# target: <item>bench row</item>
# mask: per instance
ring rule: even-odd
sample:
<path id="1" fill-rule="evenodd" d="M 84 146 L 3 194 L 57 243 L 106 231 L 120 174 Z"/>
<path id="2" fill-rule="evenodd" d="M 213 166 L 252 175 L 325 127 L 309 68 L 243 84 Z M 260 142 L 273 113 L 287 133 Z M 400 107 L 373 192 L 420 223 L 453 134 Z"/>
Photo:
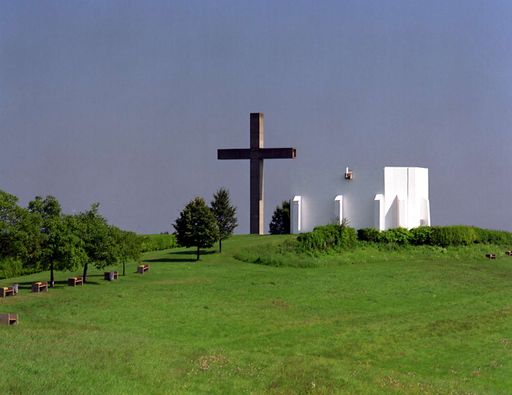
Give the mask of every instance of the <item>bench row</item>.
<path id="1" fill-rule="evenodd" d="M 0 297 L 4 298 L 8 296 L 13 296 L 17 294 L 19 289 L 19 284 L 13 284 L 12 286 L 6 287 L 0 287 Z M 48 282 L 39 281 L 32 283 L 31 290 L 33 293 L 48 292 Z M 67 282 L 68 286 L 72 286 L 83 285 L 83 279 L 80 275 L 75 277 L 68 278 Z M 119 273 L 116 271 L 109 272 L 104 272 L 104 280 L 111 281 L 119 279 Z M 137 273 L 143 274 L 149 270 L 149 265 L 145 264 L 143 265 L 139 265 L 137 269 Z"/>
<path id="2" fill-rule="evenodd" d="M 18 323 L 18 315 L 14 313 L 0 313 L 0 325 L 13 325 Z M 15 284 L 10 287 L 0 287 L 0 297 L 13 296 L 18 293 L 19 285 Z M 32 284 L 32 292 L 48 292 L 48 282 L 36 282 Z M 84 285 L 82 277 L 78 276 L 76 277 L 68 278 L 68 286 Z M 108 281 L 118 280 L 119 275 L 117 271 L 113 271 L 111 272 L 104 272 L 104 279 Z M 148 271 L 150 267 L 148 264 L 138 265 L 137 272 L 143 274 Z"/>

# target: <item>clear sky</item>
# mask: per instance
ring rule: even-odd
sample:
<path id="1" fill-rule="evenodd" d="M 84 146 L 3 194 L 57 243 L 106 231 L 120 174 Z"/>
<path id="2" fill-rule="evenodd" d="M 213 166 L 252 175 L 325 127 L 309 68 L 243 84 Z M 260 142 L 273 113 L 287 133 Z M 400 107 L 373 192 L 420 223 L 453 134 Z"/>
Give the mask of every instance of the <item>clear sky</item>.
<path id="1" fill-rule="evenodd" d="M 512 2 L 508 0 L 342 1 L 84 1 L 0 1 L 0 188 L 19 196 L 23 205 L 36 195 L 56 195 L 67 212 L 84 210 L 97 201 L 109 221 L 123 228 L 143 232 L 172 231 L 171 225 L 186 202 L 200 194 L 208 200 L 221 185 L 229 189 L 239 212 L 240 232 L 248 232 L 249 161 L 216 161 L 216 149 L 249 146 L 249 112 L 265 112 L 266 146 L 296 146 L 298 159 L 265 162 L 266 224 L 279 201 L 289 198 L 286 180 L 294 172 L 333 171 L 332 166 L 339 162 L 369 166 L 420 166 L 429 168 L 432 224 L 467 224 L 512 230 Z"/>

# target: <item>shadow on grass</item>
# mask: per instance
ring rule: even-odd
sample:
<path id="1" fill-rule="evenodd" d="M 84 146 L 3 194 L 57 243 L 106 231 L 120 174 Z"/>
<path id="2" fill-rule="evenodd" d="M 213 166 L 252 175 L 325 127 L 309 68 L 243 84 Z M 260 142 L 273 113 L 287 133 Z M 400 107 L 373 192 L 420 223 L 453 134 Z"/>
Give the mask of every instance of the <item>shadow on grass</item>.
<path id="1" fill-rule="evenodd" d="M 37 281 L 28 281 L 24 282 L 17 282 L 19 289 L 24 289 L 31 290 L 32 288 L 32 284 Z M 54 289 L 59 288 L 68 287 L 67 282 L 67 280 L 59 280 L 54 282 Z M 89 280 L 83 285 L 100 285 L 98 282 L 94 281 L 89 281 Z M 42 280 L 45 281 L 47 280 Z"/>
<path id="2" fill-rule="evenodd" d="M 196 257 L 197 251 L 194 249 L 190 249 L 192 250 L 178 251 L 169 253 L 166 257 L 149 259 L 146 259 L 142 262 L 153 262 L 172 263 L 193 262 L 197 262 Z M 213 254 L 217 251 L 213 250 L 200 250 L 200 256 L 208 255 Z M 185 258 L 184 256 L 188 256 L 190 258 Z"/>
<path id="3" fill-rule="evenodd" d="M 187 259 L 183 258 L 157 258 L 153 259 L 146 259 L 142 262 L 154 262 L 169 263 L 173 263 L 192 262 L 196 262 L 198 261 L 194 258 Z"/>

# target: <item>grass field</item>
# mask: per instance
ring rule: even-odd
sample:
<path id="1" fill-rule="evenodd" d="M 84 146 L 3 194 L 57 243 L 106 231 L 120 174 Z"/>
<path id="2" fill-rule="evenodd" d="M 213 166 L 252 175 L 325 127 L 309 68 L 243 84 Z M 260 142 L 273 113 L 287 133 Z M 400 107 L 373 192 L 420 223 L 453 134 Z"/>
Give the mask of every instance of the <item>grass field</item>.
<path id="1" fill-rule="evenodd" d="M 176 249 L 145 254 L 143 260 L 151 264 L 151 271 L 143 276 L 135 274 L 135 264 L 129 265 L 127 275 L 114 282 L 104 282 L 102 273 L 93 272 L 89 283 L 82 287 L 66 287 L 65 280 L 71 273 L 57 273 L 58 287 L 43 294 L 29 294 L 30 282 L 48 279 L 47 272 L 0 282 L 0 286 L 19 282 L 22 288 L 20 295 L 0 301 L 0 312 L 20 313 L 20 325 L 0 328 L 0 391 L 11 394 L 60 393 L 92 394 L 239 393 L 403 393 L 512 394 L 512 259 L 501 254 L 496 261 L 485 260 L 482 247 L 452 249 L 414 248 L 399 251 L 366 247 L 338 256 L 332 255 L 308 258 L 316 262 L 313 268 L 275 267 L 242 262 L 232 257 L 244 255 L 244 247 L 280 242 L 280 237 L 237 236 L 223 243 L 223 254 L 206 254 L 198 264 L 194 262 L 195 250 Z"/>

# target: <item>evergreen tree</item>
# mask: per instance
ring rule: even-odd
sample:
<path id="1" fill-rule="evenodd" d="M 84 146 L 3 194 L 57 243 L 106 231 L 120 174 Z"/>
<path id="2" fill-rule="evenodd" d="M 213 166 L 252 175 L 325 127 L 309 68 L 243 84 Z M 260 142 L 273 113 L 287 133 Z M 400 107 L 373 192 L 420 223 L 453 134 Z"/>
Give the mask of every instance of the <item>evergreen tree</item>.
<path id="1" fill-rule="evenodd" d="M 270 234 L 290 234 L 290 205 L 289 201 L 283 201 L 281 206 L 277 206 L 273 214 L 271 222 L 269 226 Z"/>
<path id="2" fill-rule="evenodd" d="M 222 241 L 230 237 L 238 224 L 236 214 L 236 207 L 232 206 L 230 200 L 229 191 L 221 187 L 214 195 L 214 199 L 211 203 L 211 209 L 216 219 L 219 230 L 219 252 L 222 252 Z"/>
<path id="3" fill-rule="evenodd" d="M 204 200 L 200 197 L 197 197 L 189 202 L 176 220 L 174 227 L 176 231 L 176 236 L 178 244 L 185 247 L 197 247 L 197 260 L 199 260 L 200 254 L 200 248 L 210 248 L 219 239 L 219 232 L 216 220 L 212 212 L 207 206 Z"/>

